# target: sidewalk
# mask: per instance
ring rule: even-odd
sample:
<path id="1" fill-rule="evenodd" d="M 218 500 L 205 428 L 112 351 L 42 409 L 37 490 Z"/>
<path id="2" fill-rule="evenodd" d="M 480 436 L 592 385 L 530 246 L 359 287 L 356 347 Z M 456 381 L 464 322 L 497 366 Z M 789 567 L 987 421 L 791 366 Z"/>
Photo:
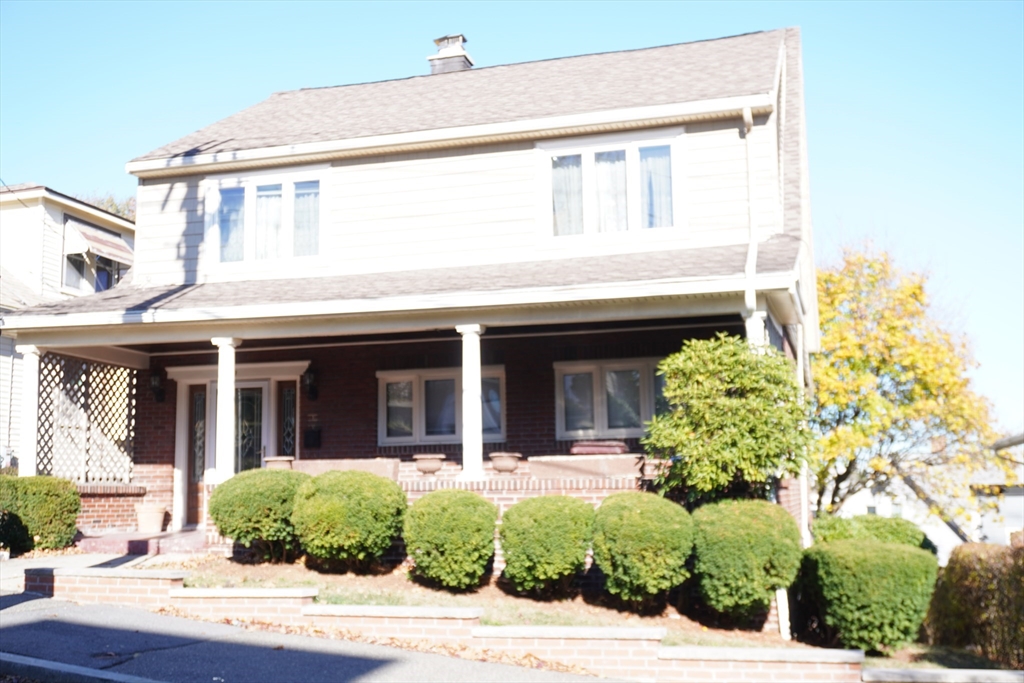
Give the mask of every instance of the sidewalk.
<path id="1" fill-rule="evenodd" d="M 91 679 L 52 667 L 40 669 L 22 668 L 3 653 L 81 667 L 96 673 L 94 680 L 124 680 L 124 675 L 165 682 L 254 683 L 260 682 L 333 683 L 340 681 L 525 681 L 550 682 L 589 681 L 593 678 L 453 658 L 354 642 L 246 630 L 238 627 L 160 615 L 138 609 L 104 605 L 83 606 L 28 594 L 0 595 L 0 674 L 16 672 L 43 681 L 87 681 Z M 7 561 L 0 568 L 6 573 Z"/>

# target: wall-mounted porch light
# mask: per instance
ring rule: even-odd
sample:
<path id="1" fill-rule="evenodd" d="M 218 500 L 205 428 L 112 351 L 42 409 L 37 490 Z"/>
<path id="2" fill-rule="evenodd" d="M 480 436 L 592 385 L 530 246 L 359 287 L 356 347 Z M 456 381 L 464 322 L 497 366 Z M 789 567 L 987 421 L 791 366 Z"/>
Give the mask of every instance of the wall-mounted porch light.
<path id="1" fill-rule="evenodd" d="M 149 387 L 155 401 L 158 402 L 164 402 L 165 398 L 165 392 L 162 372 L 158 370 L 150 374 Z"/>
<path id="2" fill-rule="evenodd" d="M 316 373 L 312 369 L 308 369 L 301 377 L 301 384 L 309 400 L 316 400 L 318 396 L 318 390 Z"/>

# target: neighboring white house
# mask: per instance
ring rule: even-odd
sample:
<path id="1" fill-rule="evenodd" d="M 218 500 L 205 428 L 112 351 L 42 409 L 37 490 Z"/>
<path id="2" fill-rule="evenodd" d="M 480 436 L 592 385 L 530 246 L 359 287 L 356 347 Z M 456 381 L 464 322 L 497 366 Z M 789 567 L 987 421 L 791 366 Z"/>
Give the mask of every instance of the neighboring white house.
<path id="1" fill-rule="evenodd" d="M 4 325 L 27 355 L 24 396 L 41 410 L 25 416 L 26 433 L 46 433 L 52 370 L 67 357 L 117 365 L 136 373 L 125 381 L 138 390 L 131 485 L 146 486 L 146 499 L 170 507 L 173 528 L 203 523 L 203 502 L 211 486 L 273 457 L 393 464 L 396 478 L 415 476 L 413 454 L 446 453 L 446 472 L 475 485 L 492 474 L 489 452 L 514 451 L 526 457 L 517 477 L 550 470 L 552 456 L 573 483 L 600 477 L 602 492 L 615 489 L 607 462 L 570 455 L 577 440 L 621 440 L 634 455 L 621 456 L 634 469 L 645 422 L 658 410 L 660 391 L 654 364 L 689 340 L 726 332 L 778 347 L 792 358 L 798 379 L 807 380 L 807 354 L 819 345 L 799 30 L 785 29 L 684 44 L 474 69 L 461 36 L 439 38 L 429 74 L 391 81 L 285 92 L 129 162 L 126 169 L 139 178 L 136 258 L 132 283 L 76 301 L 44 304 L 9 315 Z M 25 474 L 55 472 L 63 457 L 61 445 L 26 438 Z M 806 485 L 792 484 L 789 490 L 799 519 L 807 520 Z M 122 470 L 98 480 L 129 484 Z"/>
<path id="2" fill-rule="evenodd" d="M 60 301 L 105 290 L 116 285 L 133 262 L 134 223 L 84 202 L 41 185 L 27 183 L 11 186 L 0 186 L 0 321 L 13 311 L 43 303 Z M 5 464 L 18 455 L 21 415 L 21 355 L 15 352 L 13 337 L 5 333 L 0 323 L 0 458 Z"/>

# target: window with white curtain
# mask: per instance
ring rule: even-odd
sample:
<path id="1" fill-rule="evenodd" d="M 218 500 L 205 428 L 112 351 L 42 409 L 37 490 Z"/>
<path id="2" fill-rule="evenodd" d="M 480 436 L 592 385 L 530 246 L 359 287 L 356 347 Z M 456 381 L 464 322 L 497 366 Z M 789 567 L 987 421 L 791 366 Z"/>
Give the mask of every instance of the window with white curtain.
<path id="1" fill-rule="evenodd" d="M 226 178 L 211 181 L 212 189 L 207 195 L 207 213 L 208 229 L 219 235 L 219 262 L 231 262 L 257 260 L 275 260 L 319 255 L 320 205 L 320 181 L 307 179 L 293 180 L 257 176 L 252 179 Z"/>
<path id="2" fill-rule="evenodd" d="M 607 142 L 598 141 L 572 146 L 564 141 L 538 143 L 538 147 L 546 152 L 550 173 L 551 234 L 556 237 L 575 235 L 616 233 L 655 228 L 670 228 L 676 225 L 676 188 L 673 181 L 673 147 L 670 139 L 630 140 L 619 136 L 606 136 Z"/>
<path id="3" fill-rule="evenodd" d="M 556 437 L 561 440 L 599 438 L 626 438 L 644 436 L 646 423 L 655 415 L 667 411 L 668 407 L 662 395 L 664 380 L 657 372 L 658 359 L 642 358 L 601 361 L 564 362 L 554 364 L 556 379 Z"/>
<path id="4" fill-rule="evenodd" d="M 434 369 L 399 371 L 381 371 L 377 373 L 379 388 L 379 415 L 378 441 L 380 445 L 439 443 L 461 443 L 462 400 L 461 368 Z M 483 366 L 481 388 L 482 430 L 484 442 L 499 442 L 505 440 L 504 391 L 505 376 L 503 366 Z"/>

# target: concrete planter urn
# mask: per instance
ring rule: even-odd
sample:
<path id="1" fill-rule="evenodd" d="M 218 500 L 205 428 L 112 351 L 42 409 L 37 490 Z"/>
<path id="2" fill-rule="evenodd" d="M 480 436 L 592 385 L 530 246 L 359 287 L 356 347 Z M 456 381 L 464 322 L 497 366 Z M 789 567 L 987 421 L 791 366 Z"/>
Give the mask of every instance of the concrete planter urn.
<path id="1" fill-rule="evenodd" d="M 160 504 L 148 503 L 141 503 L 136 505 L 136 509 L 138 526 L 138 531 L 144 533 L 161 533 L 163 529 L 163 525 L 166 512 L 166 506 Z"/>
<path id="2" fill-rule="evenodd" d="M 446 454 L 432 453 L 422 453 L 413 455 L 417 470 L 422 474 L 426 476 L 434 475 L 442 468 L 443 462 L 446 458 Z"/>
<path id="3" fill-rule="evenodd" d="M 490 454 L 490 460 L 495 471 L 502 474 L 512 474 L 518 467 L 523 454 L 515 452 L 494 452 Z"/>

